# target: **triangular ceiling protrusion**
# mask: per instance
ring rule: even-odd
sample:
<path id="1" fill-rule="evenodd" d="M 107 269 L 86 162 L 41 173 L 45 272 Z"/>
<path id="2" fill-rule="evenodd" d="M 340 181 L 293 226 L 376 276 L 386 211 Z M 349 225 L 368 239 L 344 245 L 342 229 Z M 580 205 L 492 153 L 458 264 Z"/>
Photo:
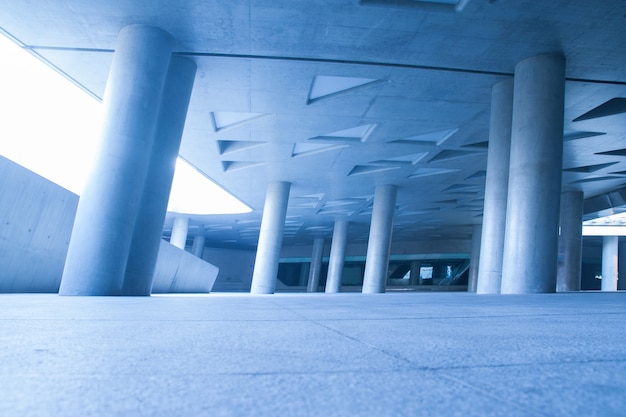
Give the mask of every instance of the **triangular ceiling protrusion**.
<path id="1" fill-rule="evenodd" d="M 366 124 L 333 132 L 325 135 L 310 138 L 310 140 L 319 140 L 344 143 L 365 142 L 366 140 L 376 127 L 376 124 Z"/>
<path id="2" fill-rule="evenodd" d="M 481 171 L 477 171 L 473 174 L 465 178 L 465 180 L 469 180 L 473 179 L 484 178 L 486 177 L 486 171 L 484 170 L 479 170 Z"/>
<path id="3" fill-rule="evenodd" d="M 351 171 L 348 175 L 350 176 L 359 175 L 379 173 L 381 172 L 393 170 L 400 168 L 399 166 L 383 166 L 361 165 L 356 165 Z"/>
<path id="4" fill-rule="evenodd" d="M 577 167 L 563 169 L 563 171 L 569 172 L 586 173 L 590 173 L 595 172 L 604 168 L 617 164 L 619 162 L 612 162 L 610 163 L 609 163 L 593 165 Z"/>
<path id="5" fill-rule="evenodd" d="M 619 180 L 624 181 L 623 177 L 601 176 L 603 177 L 591 177 L 570 182 L 570 184 L 584 183 L 591 182 L 604 181 Z"/>
<path id="6" fill-rule="evenodd" d="M 473 193 L 479 191 L 481 187 L 476 185 L 470 184 L 454 184 L 442 190 L 445 192 L 453 191 L 456 192 L 471 192 Z"/>
<path id="7" fill-rule="evenodd" d="M 233 112 L 232 112 L 211 112 L 210 117 L 211 125 L 214 131 L 217 132 L 257 120 L 270 115 L 266 113 Z"/>
<path id="8" fill-rule="evenodd" d="M 432 168 L 419 168 L 410 175 L 409 178 L 413 178 L 424 177 L 434 175 L 439 175 L 460 171 L 457 169 L 452 169 Z"/>
<path id="9" fill-rule="evenodd" d="M 422 153 L 417 153 L 390 158 L 385 159 L 371 162 L 373 164 L 400 165 L 415 165 L 429 153 L 427 151 Z"/>
<path id="10" fill-rule="evenodd" d="M 470 0 L 360 0 L 360 3 L 364 5 L 368 5 L 392 7 L 396 7 L 413 8 L 424 11 L 438 11 L 457 12 L 461 12 Z"/>
<path id="11" fill-rule="evenodd" d="M 335 97 L 362 89 L 376 86 L 388 82 L 385 80 L 366 78 L 335 76 L 315 76 L 312 83 L 307 100 L 307 104 L 311 104 L 318 101 Z"/>
<path id="12" fill-rule="evenodd" d="M 563 135 L 564 142 L 565 141 L 567 141 L 581 139 L 585 138 L 598 136 L 607 134 L 605 133 L 607 132 L 598 132 L 578 131 L 565 131 Z"/>
<path id="13" fill-rule="evenodd" d="M 443 150 L 430 160 L 429 162 L 434 162 L 445 161 L 449 160 L 469 157 L 478 155 L 482 154 L 479 152 L 471 151 L 449 150 Z"/>
<path id="14" fill-rule="evenodd" d="M 477 149 L 487 150 L 489 145 L 489 142 L 487 141 L 482 141 L 484 142 L 480 142 L 463 145 L 464 148 L 468 148 Z"/>
<path id="15" fill-rule="evenodd" d="M 438 204 L 455 205 L 458 203 L 458 200 L 454 199 L 450 199 L 452 200 L 447 200 L 437 201 L 434 203 Z"/>
<path id="16" fill-rule="evenodd" d="M 301 143 L 295 143 L 293 149 L 291 157 L 296 157 L 317 154 L 317 153 L 330 151 L 344 148 L 350 145 L 340 145 L 317 143 Z"/>
<path id="17" fill-rule="evenodd" d="M 368 201 L 367 199 L 363 198 L 346 198 L 342 199 L 327 201 L 324 205 L 325 208 L 332 207 L 346 206 L 347 205 L 362 204 Z"/>
<path id="18" fill-rule="evenodd" d="M 390 141 L 389 143 L 403 144 L 424 145 L 440 145 L 443 143 L 455 133 L 459 130 L 455 128 L 456 129 L 450 129 L 427 133 Z"/>
<path id="19" fill-rule="evenodd" d="M 316 213 L 319 215 L 326 215 L 343 216 L 348 217 L 353 215 L 355 211 L 339 208 L 322 208 Z"/>
<path id="20" fill-rule="evenodd" d="M 603 152 L 594 153 L 597 155 L 601 155 L 620 156 L 626 156 L 626 149 L 620 149 L 616 150 Z"/>
<path id="21" fill-rule="evenodd" d="M 218 140 L 217 143 L 220 155 L 243 150 L 259 146 L 264 144 L 267 142 L 253 141 L 247 141 L 225 140 Z"/>
<path id="22" fill-rule="evenodd" d="M 626 113 L 626 98 L 618 98 L 620 97 L 611 99 L 573 120 L 574 122 L 586 120 L 608 116 L 617 114 Z"/>
<path id="23" fill-rule="evenodd" d="M 224 171 L 227 172 L 254 167 L 255 166 L 264 165 L 264 162 L 260 162 L 254 161 L 256 162 L 242 161 L 222 161 L 222 166 Z"/>

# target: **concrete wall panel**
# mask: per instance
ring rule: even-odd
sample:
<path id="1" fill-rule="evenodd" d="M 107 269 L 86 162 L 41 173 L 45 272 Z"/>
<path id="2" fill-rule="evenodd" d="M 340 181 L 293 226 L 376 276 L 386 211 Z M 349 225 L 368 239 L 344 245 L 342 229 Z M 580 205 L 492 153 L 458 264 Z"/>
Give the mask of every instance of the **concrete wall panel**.
<path id="1" fill-rule="evenodd" d="M 3 157 L 0 157 L 0 232 L 0 292 L 56 292 L 59 285 L 78 200 L 78 196 Z"/>
<path id="2" fill-rule="evenodd" d="M 152 293 L 207 293 L 211 291 L 219 271 L 218 267 L 200 259 L 192 254 L 176 247 L 165 241 L 161 241 L 153 285 Z"/>

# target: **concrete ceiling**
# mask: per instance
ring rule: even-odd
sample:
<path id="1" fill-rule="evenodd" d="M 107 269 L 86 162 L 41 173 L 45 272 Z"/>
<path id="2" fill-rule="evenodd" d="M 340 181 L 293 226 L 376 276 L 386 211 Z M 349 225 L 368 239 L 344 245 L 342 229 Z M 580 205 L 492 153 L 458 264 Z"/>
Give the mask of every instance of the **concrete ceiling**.
<path id="1" fill-rule="evenodd" d="M 254 209 L 246 215 L 191 216 L 190 237 L 202 232 L 213 246 L 254 247 L 258 236 L 267 181 L 279 180 L 292 182 L 284 244 L 309 244 L 314 237 L 331 236 L 334 220 L 339 216 L 351 220 L 350 241 L 366 241 L 375 185 L 389 183 L 399 185 L 394 240 L 467 239 L 473 225 L 482 221 L 491 88 L 496 82 L 512 76 L 516 62 L 541 53 L 561 52 L 567 58 L 563 188 L 583 190 L 586 200 L 614 192 L 626 184 L 626 4 L 621 0 L 567 0 L 540 1 L 469 0 L 461 7 L 408 0 L 334 0 L 136 1 L 110 0 L 105 2 L 69 0 L 23 1 L 0 0 L 0 28 L 95 96 L 102 97 L 118 31 L 127 24 L 144 23 L 167 30 L 177 39 L 176 53 L 190 57 L 199 65 L 181 149 L 181 156 Z M 575 119 L 617 97 L 599 117 Z M 171 214 L 165 225 L 171 228 Z"/>

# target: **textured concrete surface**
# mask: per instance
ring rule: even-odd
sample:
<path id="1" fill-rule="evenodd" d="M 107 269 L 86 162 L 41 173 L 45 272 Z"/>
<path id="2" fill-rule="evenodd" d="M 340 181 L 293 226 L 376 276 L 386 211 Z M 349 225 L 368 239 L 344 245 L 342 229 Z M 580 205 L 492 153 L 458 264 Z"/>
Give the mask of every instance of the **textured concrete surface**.
<path id="1" fill-rule="evenodd" d="M 149 298 L 61 297 L 50 295 L 0 295 L 0 416 L 411 416 L 624 416 L 626 405 L 626 293 L 584 293 L 480 296 L 466 293 L 391 293 L 374 295 L 350 294 L 287 294 L 265 295 L 213 294 L 202 296 L 154 296 Z"/>

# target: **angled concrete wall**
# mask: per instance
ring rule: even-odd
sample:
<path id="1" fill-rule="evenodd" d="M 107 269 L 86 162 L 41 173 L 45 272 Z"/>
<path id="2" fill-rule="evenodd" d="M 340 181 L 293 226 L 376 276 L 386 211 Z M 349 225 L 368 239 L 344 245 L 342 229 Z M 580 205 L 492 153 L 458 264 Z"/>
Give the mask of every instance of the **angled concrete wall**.
<path id="1" fill-rule="evenodd" d="M 152 293 L 206 293 L 210 292 L 218 275 L 219 268 L 201 259 L 190 253 L 176 247 L 167 242 L 162 240 L 160 245 L 153 284 Z"/>
<path id="2" fill-rule="evenodd" d="M 59 286 L 78 200 L 78 196 L 11 161 L 0 155 L 0 292 L 57 292 Z"/>
<path id="3" fill-rule="evenodd" d="M 0 157 L 0 293 L 34 292 L 39 293 L 54 293 L 58 292 L 60 282 L 79 197 L 60 186 L 1 156 Z M 210 292 L 218 273 L 218 268 L 162 240 L 157 263 L 153 292 Z"/>

